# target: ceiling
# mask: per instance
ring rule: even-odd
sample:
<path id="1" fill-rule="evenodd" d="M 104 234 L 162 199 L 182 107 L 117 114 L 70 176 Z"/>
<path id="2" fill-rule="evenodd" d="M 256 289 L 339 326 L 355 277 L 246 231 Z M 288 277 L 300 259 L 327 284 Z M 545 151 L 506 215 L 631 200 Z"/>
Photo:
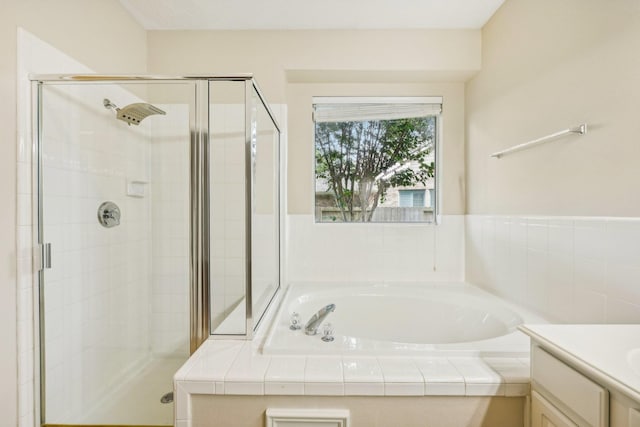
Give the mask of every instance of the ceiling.
<path id="1" fill-rule="evenodd" d="M 480 29 L 505 0 L 297 0 L 119 0 L 146 30 L 240 30 L 263 29 Z"/>

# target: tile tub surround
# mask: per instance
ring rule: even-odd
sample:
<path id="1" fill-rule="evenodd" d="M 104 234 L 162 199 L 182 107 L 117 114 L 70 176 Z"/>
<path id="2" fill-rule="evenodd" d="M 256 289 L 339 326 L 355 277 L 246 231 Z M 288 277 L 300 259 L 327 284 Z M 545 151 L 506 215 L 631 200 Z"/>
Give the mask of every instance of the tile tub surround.
<path id="1" fill-rule="evenodd" d="M 529 358 L 387 357 L 353 356 L 268 356 L 261 353 L 257 345 L 250 341 L 211 340 L 205 342 L 180 369 L 173 378 L 176 398 L 176 426 L 189 426 L 191 418 L 191 396 L 197 394 L 213 395 L 274 396 L 282 395 L 291 396 L 489 396 L 518 397 L 527 396 L 529 392 Z"/>
<path id="2" fill-rule="evenodd" d="M 464 231 L 465 223 L 463 215 L 440 215 L 437 225 L 426 223 L 386 223 L 348 224 L 316 223 L 313 215 L 286 215 L 286 277 L 288 282 L 384 282 L 401 282 L 462 281 L 464 277 Z"/>
<path id="3" fill-rule="evenodd" d="M 640 288 L 636 285 L 640 279 L 640 218 L 576 217 L 547 217 L 468 215 L 466 219 L 466 280 L 502 297 L 535 310 L 551 321 L 565 323 L 640 323 Z"/>

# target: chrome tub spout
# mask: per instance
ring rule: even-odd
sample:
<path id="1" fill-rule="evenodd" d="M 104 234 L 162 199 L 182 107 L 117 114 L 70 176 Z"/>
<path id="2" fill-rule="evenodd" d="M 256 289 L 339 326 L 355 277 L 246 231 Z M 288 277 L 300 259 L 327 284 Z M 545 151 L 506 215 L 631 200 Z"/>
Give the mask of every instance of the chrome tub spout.
<path id="1" fill-rule="evenodd" d="M 304 328 L 305 334 L 310 335 L 316 335 L 319 327 L 324 320 L 329 314 L 335 310 L 335 304 L 329 304 L 321 309 L 309 319 Z"/>

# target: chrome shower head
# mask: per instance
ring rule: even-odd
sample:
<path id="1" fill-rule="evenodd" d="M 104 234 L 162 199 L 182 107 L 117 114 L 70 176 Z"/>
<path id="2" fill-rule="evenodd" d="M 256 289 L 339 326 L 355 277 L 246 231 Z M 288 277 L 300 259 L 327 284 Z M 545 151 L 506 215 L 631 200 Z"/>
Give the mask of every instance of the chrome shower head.
<path id="1" fill-rule="evenodd" d="M 165 115 L 166 112 L 148 103 L 134 103 L 122 108 L 119 108 L 108 99 L 104 99 L 103 102 L 104 107 L 108 109 L 113 109 L 116 113 L 116 118 L 125 122 L 129 125 L 133 124 L 138 126 L 142 120 L 151 115 L 158 114 Z"/>

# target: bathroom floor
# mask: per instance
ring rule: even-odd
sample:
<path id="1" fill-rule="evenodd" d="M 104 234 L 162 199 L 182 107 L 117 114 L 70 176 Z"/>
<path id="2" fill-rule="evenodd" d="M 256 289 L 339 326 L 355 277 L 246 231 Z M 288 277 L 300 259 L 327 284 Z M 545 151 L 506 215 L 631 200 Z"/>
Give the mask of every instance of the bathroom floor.
<path id="1" fill-rule="evenodd" d="M 173 390 L 173 375 L 184 362 L 185 358 L 165 358 L 161 359 L 153 359 L 138 373 L 132 376 L 128 383 L 121 386 L 105 404 L 95 410 L 84 419 L 82 423 L 91 424 L 115 424 L 138 425 L 173 425 L 173 403 L 163 404 L 159 401 L 163 395 Z"/>

